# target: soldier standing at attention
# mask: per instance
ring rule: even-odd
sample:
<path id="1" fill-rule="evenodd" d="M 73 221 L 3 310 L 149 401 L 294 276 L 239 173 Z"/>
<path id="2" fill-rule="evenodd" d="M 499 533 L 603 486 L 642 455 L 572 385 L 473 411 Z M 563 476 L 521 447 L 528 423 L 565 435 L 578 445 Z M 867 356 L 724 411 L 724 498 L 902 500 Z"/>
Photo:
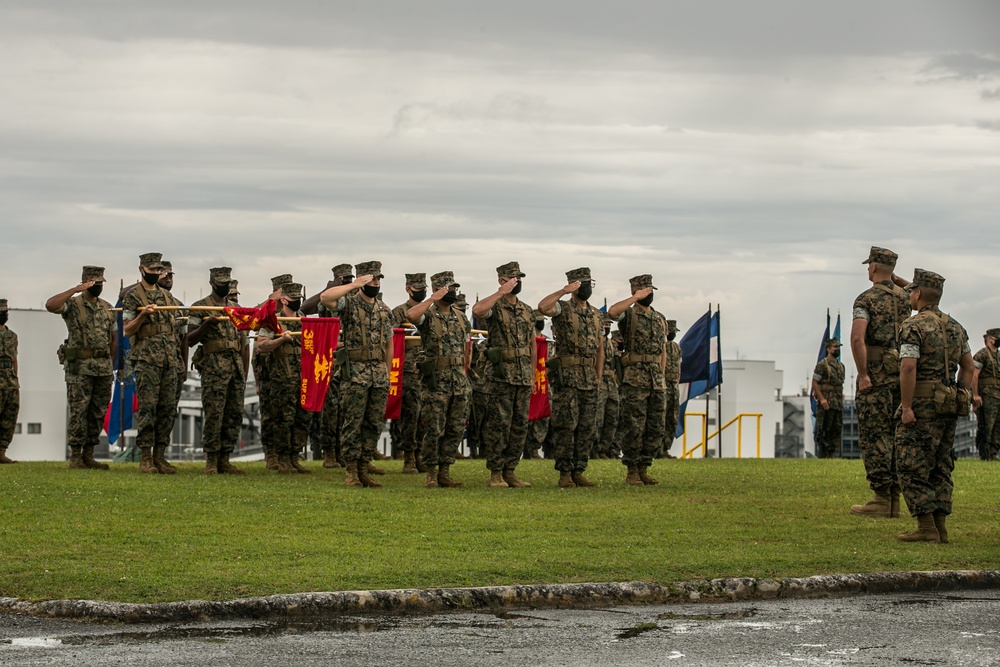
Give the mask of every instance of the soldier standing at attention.
<path id="1" fill-rule="evenodd" d="M 614 440 L 618 425 L 620 400 L 618 382 L 615 366 L 617 355 L 616 347 L 609 338 L 611 327 L 610 320 L 605 313 L 603 317 L 603 324 L 601 344 L 604 350 L 604 364 L 598 397 L 597 419 L 595 441 L 590 458 L 608 459 L 614 455 Z"/>
<path id="2" fill-rule="evenodd" d="M 909 296 L 911 308 L 919 312 L 903 323 L 900 335 L 900 374 L 901 404 L 898 412 L 901 422 L 895 433 L 898 480 L 910 514 L 918 520 L 917 530 L 899 535 L 899 541 L 948 543 L 946 518 L 952 511 L 952 471 L 954 467 L 952 452 L 958 416 L 969 414 L 974 365 L 966 331 L 960 323 L 940 311 L 939 304 L 945 279 L 937 273 L 915 268 Z"/>
<path id="3" fill-rule="evenodd" d="M 272 421 L 273 445 L 277 460 L 279 474 L 308 474 L 312 472 L 302 466 L 299 460 L 299 452 L 307 437 L 310 415 L 301 405 L 301 338 L 290 333 L 302 331 L 301 322 L 285 322 L 282 327 L 284 331 L 280 334 L 265 327 L 260 328 L 255 346 L 257 352 L 267 355 L 268 379 L 265 392 L 261 397 L 265 404 Z M 287 283 L 279 288 L 279 317 L 301 317 L 302 286 L 297 283 Z"/>
<path id="4" fill-rule="evenodd" d="M 843 421 L 843 387 L 845 380 L 845 367 L 839 360 L 841 345 L 838 339 L 832 338 L 824 342 L 827 356 L 816 364 L 812 378 L 812 389 L 813 397 L 817 404 L 816 423 L 816 455 L 820 458 L 839 458 L 841 454 Z"/>
<path id="5" fill-rule="evenodd" d="M 343 344 L 337 355 L 337 368 L 341 378 L 341 401 L 340 406 L 341 444 L 346 462 L 345 484 L 350 487 L 364 486 L 374 488 L 383 487 L 369 476 L 369 466 L 385 423 L 384 417 L 389 387 L 389 373 L 393 355 L 391 313 L 378 297 L 382 275 L 380 261 L 370 261 L 356 265 L 357 279 L 351 283 L 330 288 L 322 293 L 321 301 L 341 322 Z"/>
<path id="6" fill-rule="evenodd" d="M 604 367 L 604 349 L 602 344 L 603 314 L 588 302 L 593 290 L 593 284 L 590 269 L 585 267 L 566 272 L 568 285 L 546 297 L 539 303 L 538 310 L 544 315 L 552 318 L 553 335 L 558 345 L 556 355 L 547 361 L 548 384 L 552 388 L 550 426 L 553 430 L 555 468 L 560 474 L 557 486 L 564 488 L 596 486 L 583 476 L 589 461 L 589 454 L 597 433 L 598 394 Z M 559 299 L 567 294 L 570 298 L 564 301 Z"/>
<path id="7" fill-rule="evenodd" d="M 630 278 L 632 296 L 611 306 L 609 316 L 616 321 L 624 339 L 625 353 L 620 357 L 624 371 L 621 390 L 620 441 L 623 452 L 622 462 L 627 468 L 626 484 L 633 486 L 654 485 L 660 483 L 646 473 L 663 442 L 665 417 L 666 322 L 662 315 L 651 307 L 654 288 L 651 275 L 646 274 Z"/>
<path id="8" fill-rule="evenodd" d="M 477 302 L 473 307 L 473 316 L 486 323 L 488 334 L 488 343 L 485 381 L 488 398 L 483 436 L 488 468 L 491 473 L 489 487 L 530 487 L 529 483 L 520 480 L 515 473 L 523 451 L 527 435 L 530 399 L 534 386 L 534 377 L 537 355 L 532 309 L 518 299 L 524 275 L 521 271 L 518 262 L 510 262 L 497 268 L 499 288 L 495 293 Z"/>
<path id="9" fill-rule="evenodd" d="M 399 422 L 399 448 L 404 457 L 402 474 L 418 474 L 418 460 L 421 468 L 427 464 L 419 458 L 419 436 L 421 416 L 421 387 L 417 364 L 422 342 L 418 340 L 406 340 L 403 371 L 402 394 Z M 408 297 L 407 301 L 392 309 L 392 323 L 394 327 L 402 327 L 407 323 L 416 324 L 407 319 L 407 312 L 415 306 L 424 301 L 427 295 L 426 273 L 405 274 L 406 283 L 405 287 Z"/>
<path id="10" fill-rule="evenodd" d="M 69 465 L 71 469 L 109 469 L 108 465 L 96 461 L 93 457 L 94 448 L 98 444 L 105 416 L 111 399 L 113 376 L 112 360 L 116 353 L 116 318 L 111 310 L 111 304 L 100 298 L 105 282 L 104 267 L 84 266 L 80 284 L 48 299 L 45 306 L 49 312 L 61 315 L 67 328 L 67 339 L 62 349 L 69 410 L 67 438 L 71 453 Z"/>
<path id="11" fill-rule="evenodd" d="M 665 372 L 666 401 L 665 414 L 664 441 L 661 451 L 663 458 L 674 458 L 669 451 L 674 441 L 679 417 L 679 387 L 682 359 L 682 351 L 679 344 L 675 340 L 678 329 L 676 320 L 666 320 L 667 328 L 667 337 L 666 350 L 667 358 Z"/>
<path id="12" fill-rule="evenodd" d="M 140 258 L 141 281 L 125 295 L 123 302 L 123 333 L 132 339 L 130 361 L 135 369 L 136 387 L 139 404 L 136 441 L 141 453 L 140 473 L 174 474 L 177 470 L 165 460 L 164 453 L 169 445 L 177 410 L 178 395 L 177 382 L 182 371 L 178 340 L 176 336 L 176 312 L 157 308 L 174 305 L 174 301 L 168 291 L 158 286 L 158 281 L 164 270 L 160 253 L 144 253 Z"/>
<path id="13" fill-rule="evenodd" d="M 468 321 L 455 308 L 458 284 L 450 270 L 432 275 L 431 282 L 434 292 L 429 300 L 421 300 L 405 313 L 406 321 L 416 325 L 420 335 L 423 353 L 420 364 L 424 429 L 421 454 L 426 470 L 425 487 L 461 487 L 462 483 L 451 479 L 450 471 L 462 442 L 470 407 L 471 387 L 466 372 L 469 356 L 467 344 L 471 331 Z"/>
<path id="14" fill-rule="evenodd" d="M 175 329 L 178 342 L 178 351 L 181 368 L 179 372 L 176 392 L 178 401 L 182 393 L 184 383 L 187 379 L 188 359 L 189 350 L 187 340 L 188 320 L 183 310 L 179 310 L 174 313 L 175 319 Z M 164 270 L 157 283 L 166 293 L 171 306 L 184 306 L 183 302 L 172 295 L 172 291 L 174 283 L 174 274 L 171 261 L 163 260 L 162 263 Z"/>
<path id="15" fill-rule="evenodd" d="M 279 470 L 278 458 L 274 443 L 276 435 L 273 429 L 274 420 L 270 409 L 272 405 L 271 401 L 263 399 L 267 392 L 267 385 L 270 375 L 269 362 L 272 357 L 268 354 L 259 352 L 255 344 L 251 362 L 254 373 L 256 389 L 259 399 L 261 441 L 265 456 L 265 467 L 269 470 Z M 272 278 L 272 293 L 268 296 L 268 300 L 279 301 L 281 294 L 281 286 L 293 282 L 292 274 L 281 274 Z M 279 302 L 277 306 L 278 312 L 282 310 L 283 304 Z"/>
<path id="16" fill-rule="evenodd" d="M 17 356 L 17 348 L 18 342 L 17 335 L 7 327 L 9 313 L 7 299 L 0 299 L 0 464 L 12 464 L 17 462 L 5 456 L 13 437 L 19 411 L 19 390 Z"/>
<path id="17" fill-rule="evenodd" d="M 1000 387 L 1000 355 L 997 348 L 1000 337 L 1000 328 L 990 328 L 984 337 L 985 346 L 975 354 L 973 359 L 975 367 L 974 378 L 972 386 L 974 407 L 981 416 L 983 431 L 983 440 L 979 450 L 980 458 L 984 460 L 994 460 L 1000 450 Z"/>
<path id="18" fill-rule="evenodd" d="M 250 368 L 249 359 L 249 347 L 248 332 L 236 330 L 240 338 L 241 350 L 241 354 L 244 359 L 244 391 Z M 230 290 L 227 296 L 227 305 L 234 307 L 240 307 L 239 302 L 238 279 L 232 279 L 230 282 Z M 241 418 L 241 429 L 242 427 L 242 416 Z"/>
<path id="19" fill-rule="evenodd" d="M 188 321 L 187 344 L 191 346 L 200 345 L 193 357 L 193 362 L 201 377 L 203 412 L 201 444 L 206 454 L 205 474 L 245 474 L 230 463 L 230 456 L 238 444 L 241 432 L 248 349 L 243 343 L 243 337 L 227 316 L 209 311 L 191 311 Z M 231 267 L 217 267 L 210 269 L 210 283 L 212 294 L 196 302 L 192 306 L 224 307 L 231 304 L 228 299 L 231 288 Z"/>
<path id="20" fill-rule="evenodd" d="M 905 292 L 893 282 L 893 271 L 898 257 L 895 252 L 872 245 L 869 258 L 862 263 L 868 264 L 868 277 L 873 286 L 857 297 L 854 303 L 850 345 L 858 375 L 855 402 L 858 416 L 859 446 L 869 485 L 875 497 L 865 505 L 853 505 L 850 510 L 853 515 L 887 518 L 899 517 L 899 489 L 896 483 L 893 450 L 893 440 L 896 423 L 894 412 L 899 403 L 899 332 L 901 324 L 910 315 L 910 305 Z"/>

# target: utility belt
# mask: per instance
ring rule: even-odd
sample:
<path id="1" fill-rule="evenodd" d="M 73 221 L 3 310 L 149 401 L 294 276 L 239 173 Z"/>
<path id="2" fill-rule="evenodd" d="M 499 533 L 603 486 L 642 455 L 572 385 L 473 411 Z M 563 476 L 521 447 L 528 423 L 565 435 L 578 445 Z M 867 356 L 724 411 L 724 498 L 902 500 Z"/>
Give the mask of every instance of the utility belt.
<path id="1" fill-rule="evenodd" d="M 350 349 L 346 350 L 348 359 L 352 362 L 373 361 L 385 362 L 385 349 L 365 349 Z"/>
<path id="2" fill-rule="evenodd" d="M 274 349 L 271 353 L 275 358 L 293 356 L 301 356 L 301 347 L 298 345 L 290 344 L 286 343 Z"/>
<path id="3" fill-rule="evenodd" d="M 986 378 L 980 377 L 978 383 L 979 388 L 995 386 L 1000 386 L 1000 378 L 992 377 L 988 377 Z"/>
<path id="4" fill-rule="evenodd" d="M 0 358 L 0 370 L 12 370 L 14 366 L 13 359 L 11 358 Z"/>
<path id="5" fill-rule="evenodd" d="M 578 367 L 584 364 L 584 358 L 576 355 L 559 355 L 557 358 L 563 369 Z"/>
<path id="6" fill-rule="evenodd" d="M 465 361 L 464 355 L 456 355 L 452 356 L 439 356 L 425 359 L 424 361 L 419 363 L 421 366 L 433 364 L 433 368 L 436 370 L 443 370 L 454 367 L 464 367 Z"/>
<path id="7" fill-rule="evenodd" d="M 139 328 L 136 334 L 136 339 L 144 339 L 160 333 L 174 335 L 175 331 L 175 325 L 166 323 L 144 323 Z"/>
<path id="8" fill-rule="evenodd" d="M 867 359 L 869 364 L 881 364 L 884 372 L 891 374 L 899 373 L 899 351 L 894 348 L 882 346 L 866 346 L 867 352 Z"/>
<path id="9" fill-rule="evenodd" d="M 640 363 L 658 363 L 662 358 L 662 354 L 641 354 L 629 352 L 624 354 L 619 358 L 622 366 L 628 366 Z"/>
<path id="10" fill-rule="evenodd" d="M 821 391 L 825 397 L 829 397 L 833 396 L 838 397 L 842 397 L 843 391 L 843 386 L 837 386 L 820 384 L 819 386 Z"/>
<path id="11" fill-rule="evenodd" d="M 97 358 L 110 358 L 110 352 L 108 348 L 66 347 L 64 351 L 68 360 L 85 360 Z"/>
<path id="12" fill-rule="evenodd" d="M 938 381 L 917 381 L 915 384 L 913 398 L 933 399 L 935 409 L 938 415 L 945 416 L 964 416 L 969 414 L 971 407 L 971 392 L 964 387 L 948 386 Z"/>
<path id="13" fill-rule="evenodd" d="M 502 372 L 503 367 L 505 362 L 513 361 L 519 358 L 531 358 L 531 348 L 527 346 L 523 347 L 505 348 L 498 347 L 488 348 L 485 353 L 486 358 L 493 366 L 497 372 Z"/>
<path id="14" fill-rule="evenodd" d="M 418 340 L 405 340 L 405 350 L 408 351 L 420 348 L 422 346 L 422 342 Z"/>
<path id="15" fill-rule="evenodd" d="M 215 339 L 202 342 L 202 349 L 204 354 L 211 354 L 229 350 L 233 350 L 238 351 L 241 347 L 239 342 L 225 339 Z M 287 344 L 278 349 L 281 349 L 288 346 Z"/>

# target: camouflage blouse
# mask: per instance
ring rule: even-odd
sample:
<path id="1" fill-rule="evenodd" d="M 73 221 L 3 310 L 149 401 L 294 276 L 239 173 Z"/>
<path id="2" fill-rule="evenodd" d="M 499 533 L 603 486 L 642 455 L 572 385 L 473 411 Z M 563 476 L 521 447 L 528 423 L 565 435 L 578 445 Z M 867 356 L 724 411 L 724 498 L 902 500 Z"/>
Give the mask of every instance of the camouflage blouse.
<path id="1" fill-rule="evenodd" d="M 812 378 L 820 386 L 824 397 L 830 402 L 831 406 L 840 406 L 843 396 L 843 388 L 846 377 L 844 364 L 835 359 L 831 361 L 829 357 L 825 357 L 816 364 Z"/>
<path id="2" fill-rule="evenodd" d="M 228 375 L 234 373 L 244 374 L 243 361 L 240 352 L 244 344 L 243 332 L 238 331 L 231 321 L 220 321 L 206 328 L 198 350 L 193 357 L 193 363 L 201 374 Z M 191 311 L 187 321 L 188 327 L 198 328 L 206 318 L 223 314 L 210 311 Z M 224 306 L 233 305 L 226 299 L 218 299 L 214 294 L 194 302 L 193 306 Z"/>
<path id="3" fill-rule="evenodd" d="M 260 353 L 266 360 L 269 380 L 282 381 L 298 380 L 301 376 L 301 336 L 295 336 L 289 341 L 269 352 Z M 298 332 L 302 330 L 301 322 L 281 322 L 283 331 Z M 258 338 L 267 339 L 273 339 L 281 336 L 277 333 L 263 326 L 258 333 Z M 295 316 L 304 317 L 300 310 Z M 281 315 L 281 309 L 279 304 L 279 318 Z"/>
<path id="4" fill-rule="evenodd" d="M 942 322 L 942 313 L 937 306 L 928 306 L 904 322 L 900 334 L 901 345 L 900 350 L 901 358 L 912 358 L 917 360 L 916 381 L 944 381 L 946 377 L 950 383 L 955 380 L 960 358 L 965 354 L 971 352 L 966 331 L 960 323 L 948 317 L 947 322 Z M 948 366 L 945 370 L 945 358 L 946 346 Z"/>
<path id="5" fill-rule="evenodd" d="M 372 303 L 366 302 L 358 292 L 353 292 L 340 298 L 331 310 L 334 317 L 339 317 L 341 321 L 341 346 L 351 351 L 369 350 L 373 352 L 381 350 L 385 351 L 392 336 L 391 312 L 383 302 L 377 299 Z M 389 377 L 385 359 L 374 359 L 363 361 L 350 361 L 351 371 L 350 382 L 372 387 L 389 388 Z"/>
<path id="6" fill-rule="evenodd" d="M 15 332 L 5 327 L 0 332 L 0 388 L 9 389 L 15 389 L 19 388 L 18 378 L 14 370 L 13 365 L 18 353 L 18 338 Z"/>
<path id="7" fill-rule="evenodd" d="M 184 371 L 177 335 L 177 316 L 175 311 L 157 311 L 147 316 L 133 340 L 129 358 L 130 364 L 147 363 L 162 367 L 173 367 L 179 373 Z M 156 288 L 147 290 L 140 285 L 128 291 L 123 300 L 123 322 L 134 320 L 146 303 L 161 306 L 171 306 L 179 304 L 166 289 Z"/>
<path id="8" fill-rule="evenodd" d="M 599 310 L 588 303 L 580 305 L 573 298 L 555 303 L 556 311 L 551 320 L 553 335 L 557 342 L 557 358 L 563 360 L 561 376 L 563 385 L 583 390 L 593 390 L 598 388 L 596 363 L 603 336 L 603 315 Z"/>
<path id="9" fill-rule="evenodd" d="M 406 352 L 404 356 L 404 373 L 415 373 L 417 370 L 416 366 L 422 341 L 414 340 L 407 340 L 405 344 Z M 392 309 L 391 313 L 392 327 L 403 327 L 408 321 L 406 314 L 410 308 L 417 304 L 408 300 L 404 303 L 399 305 Z"/>
<path id="10" fill-rule="evenodd" d="M 682 353 L 680 345 L 675 341 L 667 341 L 666 346 L 666 365 L 664 374 L 667 383 L 677 384 L 679 381 L 682 359 Z"/>
<path id="11" fill-rule="evenodd" d="M 487 328 L 488 348 L 493 349 L 499 348 L 504 356 L 503 364 L 498 368 L 492 363 L 486 364 L 486 377 L 492 381 L 519 386 L 534 386 L 534 372 L 532 361 L 535 333 L 532 309 L 519 299 L 510 304 L 503 296 L 483 318 Z"/>
<path id="12" fill-rule="evenodd" d="M 628 354 L 646 356 L 649 360 L 625 365 L 623 380 L 623 384 L 656 390 L 665 390 L 665 376 L 661 369 L 661 358 L 665 351 L 667 328 L 666 321 L 662 314 L 651 307 L 644 312 L 639 306 L 633 305 L 618 317 L 619 328 L 625 343 L 623 362 Z M 633 318 L 635 322 L 633 331 Z"/>
<path id="13" fill-rule="evenodd" d="M 471 386 L 465 371 L 465 352 L 471 329 L 464 318 L 459 316 L 454 309 L 445 306 L 444 310 L 436 305 L 432 305 L 416 325 L 421 338 L 423 353 L 422 360 L 426 362 L 436 361 L 435 373 L 436 391 L 457 394 L 467 393 L 471 391 Z"/>
<path id="14" fill-rule="evenodd" d="M 1000 351 L 990 351 L 988 347 L 984 347 L 975 354 L 973 358 L 975 366 L 979 371 L 979 391 L 980 395 L 986 394 L 992 397 L 1000 397 L 1000 382 L 992 383 L 1000 379 Z M 982 381 L 987 379 L 992 380 L 984 386 Z"/>
<path id="15" fill-rule="evenodd" d="M 908 294 L 887 280 L 875 284 L 856 298 L 853 307 L 853 320 L 862 319 L 867 321 L 864 345 L 894 349 L 898 349 L 897 332 L 903 321 L 907 319 L 911 313 Z M 881 361 L 873 359 L 873 355 L 869 355 L 867 373 L 876 386 L 898 381 L 898 374 L 883 370 Z"/>
<path id="16" fill-rule="evenodd" d="M 90 303 L 83 295 L 78 295 L 66 301 L 60 314 L 67 328 L 67 347 L 76 348 L 84 348 L 106 352 L 105 356 L 100 356 L 77 360 L 78 368 L 77 374 L 84 376 L 111 376 L 113 372 L 113 364 L 110 354 L 111 342 L 116 330 L 116 318 L 108 302 L 99 298 Z M 85 323 L 81 327 L 81 319 Z"/>

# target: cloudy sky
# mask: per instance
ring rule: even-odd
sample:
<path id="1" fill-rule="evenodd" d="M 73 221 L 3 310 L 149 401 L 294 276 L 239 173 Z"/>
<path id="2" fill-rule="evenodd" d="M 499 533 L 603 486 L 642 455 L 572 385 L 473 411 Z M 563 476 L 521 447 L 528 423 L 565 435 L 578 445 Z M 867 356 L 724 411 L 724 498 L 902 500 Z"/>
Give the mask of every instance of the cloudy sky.
<path id="1" fill-rule="evenodd" d="M 977 348 L 986 327 L 1000 326 L 997 295 L 1000 191 L 1000 3 L 911 0 L 816 2 L 793 0 L 669 2 L 665 0 L 336 1 L 6 0 L 0 8 L 0 210 L 4 255 L 0 268 L 3 292 L 14 307 L 40 308 L 47 297 L 78 282 L 81 264 L 103 264 L 112 283 L 136 278 L 139 253 L 158 250 L 175 263 L 177 295 L 191 302 L 205 290 L 210 266 L 232 265 L 246 303 L 265 297 L 271 276 L 290 271 L 311 293 L 324 285 L 336 263 L 383 260 L 387 303 L 403 301 L 403 272 L 454 270 L 469 297 L 495 291 L 495 266 L 516 259 L 528 275 L 522 296 L 532 304 L 564 284 L 566 269 L 592 267 L 597 305 L 627 297 L 629 276 L 651 272 L 659 289 L 654 305 L 685 328 L 713 303 L 722 305 L 724 358 L 775 359 L 790 393 L 804 385 L 814 363 L 827 307 L 849 319 L 853 297 L 867 286 L 863 261 L 872 243 L 897 250 L 901 275 L 919 265 L 946 275 L 945 309 L 966 325 Z"/>

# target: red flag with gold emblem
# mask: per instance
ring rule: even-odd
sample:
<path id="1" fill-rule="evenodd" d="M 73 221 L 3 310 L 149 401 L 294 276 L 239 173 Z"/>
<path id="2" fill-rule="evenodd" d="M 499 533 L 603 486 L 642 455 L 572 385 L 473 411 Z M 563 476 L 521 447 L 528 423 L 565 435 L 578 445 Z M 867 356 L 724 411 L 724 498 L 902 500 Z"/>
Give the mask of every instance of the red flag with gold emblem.
<path id="1" fill-rule="evenodd" d="M 238 307 L 226 306 L 223 310 L 237 329 L 243 331 L 256 331 L 263 327 L 280 334 L 282 330 L 277 319 L 277 301 L 269 299 L 258 307 Z"/>
<path id="2" fill-rule="evenodd" d="M 543 337 L 536 337 L 537 357 L 534 375 L 534 391 L 530 397 L 529 410 L 529 421 L 550 417 L 549 388 L 547 380 L 546 367 L 548 341 Z"/>
<path id="3" fill-rule="evenodd" d="M 384 416 L 385 419 L 400 419 L 403 386 L 402 381 L 405 350 L 405 328 L 393 328 L 393 356 L 389 376 L 390 384 Z"/>
<path id="4" fill-rule="evenodd" d="M 340 320 L 336 318 L 304 318 L 300 321 L 302 325 L 301 356 L 301 380 L 300 403 L 305 410 L 312 412 L 320 412 L 323 408 L 333 370 L 334 352 L 337 346 L 340 329 Z"/>

